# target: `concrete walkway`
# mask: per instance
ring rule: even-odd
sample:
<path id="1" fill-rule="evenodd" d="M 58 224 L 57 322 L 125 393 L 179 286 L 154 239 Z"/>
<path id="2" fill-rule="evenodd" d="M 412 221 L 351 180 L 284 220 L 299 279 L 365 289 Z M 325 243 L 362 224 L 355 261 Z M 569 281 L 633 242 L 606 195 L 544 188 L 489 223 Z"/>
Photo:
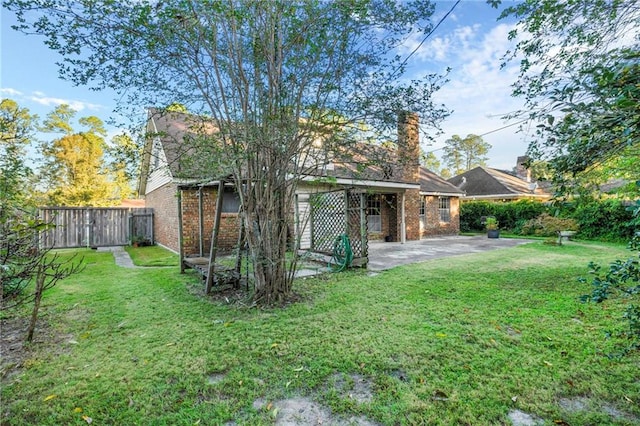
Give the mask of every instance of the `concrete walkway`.
<path id="1" fill-rule="evenodd" d="M 511 247 L 532 242 L 532 240 L 506 238 L 490 239 L 485 235 L 477 236 L 447 236 L 428 238 L 417 241 L 409 241 L 404 244 L 392 242 L 369 242 L 368 250 L 369 256 L 368 269 L 374 271 L 386 270 L 397 266 L 419 262 L 432 259 L 465 254 L 482 252 L 502 248 Z"/>
<path id="2" fill-rule="evenodd" d="M 108 251 L 113 253 L 115 260 L 116 265 L 121 267 L 128 268 L 139 268 L 133 262 L 129 254 L 124 249 L 122 246 L 111 246 L 109 247 L 98 247 L 97 250 L 100 251 Z"/>

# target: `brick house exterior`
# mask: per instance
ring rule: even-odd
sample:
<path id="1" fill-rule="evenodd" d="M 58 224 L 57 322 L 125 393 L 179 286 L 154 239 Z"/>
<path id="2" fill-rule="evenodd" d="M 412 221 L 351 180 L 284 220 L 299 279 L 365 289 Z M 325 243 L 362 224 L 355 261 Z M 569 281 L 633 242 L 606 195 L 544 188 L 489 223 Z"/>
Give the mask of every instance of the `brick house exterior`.
<path id="1" fill-rule="evenodd" d="M 365 171 L 354 172 L 353 162 L 341 163 L 336 160 L 316 176 L 331 177 L 331 184 L 325 183 L 321 186 L 301 183 L 299 193 L 348 188 L 355 188 L 367 193 L 367 212 L 371 217 L 368 238 L 372 240 L 407 241 L 430 236 L 458 234 L 459 230 L 459 204 L 463 191 L 419 165 L 419 138 L 418 117 L 414 114 L 400 114 L 398 122 L 398 144 L 395 150 L 369 145 L 365 147 L 365 158 L 373 150 L 385 150 L 381 158 L 388 158 L 391 165 L 367 166 Z M 154 136 L 147 138 L 138 193 L 145 197 L 146 206 L 154 209 L 154 232 L 158 244 L 187 256 L 206 256 L 209 252 L 217 199 L 217 183 L 174 177 L 185 171 L 180 159 L 192 154 L 179 144 L 189 131 L 188 121 L 192 115 L 181 113 L 150 110 L 146 133 Z M 234 204 L 233 195 L 225 190 L 225 202 L 229 201 L 228 212 L 223 205 L 218 243 L 218 250 L 227 251 L 235 247 L 238 241 L 239 215 L 233 211 Z"/>

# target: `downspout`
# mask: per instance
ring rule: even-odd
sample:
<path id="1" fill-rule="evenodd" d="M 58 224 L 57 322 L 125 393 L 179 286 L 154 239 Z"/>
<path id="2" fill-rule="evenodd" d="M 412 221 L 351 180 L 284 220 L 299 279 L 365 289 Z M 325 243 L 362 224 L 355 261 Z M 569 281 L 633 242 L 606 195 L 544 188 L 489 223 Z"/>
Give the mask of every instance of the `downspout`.
<path id="1" fill-rule="evenodd" d="M 403 245 L 406 241 L 406 231 L 405 210 L 405 194 L 406 193 L 402 192 L 401 197 L 401 233 L 400 237 L 401 241 L 400 241 Z"/>
<path id="2" fill-rule="evenodd" d="M 198 204 L 199 226 L 199 256 L 202 257 L 204 256 L 204 224 L 203 201 L 203 187 L 201 184 L 198 189 Z"/>

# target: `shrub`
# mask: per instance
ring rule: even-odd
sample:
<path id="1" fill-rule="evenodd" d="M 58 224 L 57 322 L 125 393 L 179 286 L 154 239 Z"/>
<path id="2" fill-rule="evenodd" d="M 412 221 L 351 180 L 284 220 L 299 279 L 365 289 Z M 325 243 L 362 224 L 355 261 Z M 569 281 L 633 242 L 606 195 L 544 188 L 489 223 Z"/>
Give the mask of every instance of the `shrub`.
<path id="1" fill-rule="evenodd" d="M 635 228 L 637 225 L 632 212 L 624 203 L 619 200 L 592 200 L 580 200 L 576 205 L 574 209 L 569 215 L 577 221 L 580 227 L 580 237 L 588 239 L 594 239 L 610 241 L 628 241 L 633 237 Z"/>
<path id="2" fill-rule="evenodd" d="M 538 201 L 526 200 L 520 200 L 520 201 L 501 203 L 482 201 L 471 201 L 462 203 L 460 211 L 460 224 L 462 232 L 484 231 L 485 227 L 483 221 L 484 218 L 491 216 L 495 217 L 500 223 L 502 229 L 514 230 L 518 230 L 525 221 L 536 217 L 548 209 L 546 206 Z"/>
<path id="3" fill-rule="evenodd" d="M 521 231 L 523 235 L 531 235 L 551 237 L 556 236 L 559 231 L 578 231 L 578 224 L 574 219 L 568 218 L 561 218 L 552 216 L 547 213 L 544 213 L 539 216 L 526 222 L 522 227 Z"/>

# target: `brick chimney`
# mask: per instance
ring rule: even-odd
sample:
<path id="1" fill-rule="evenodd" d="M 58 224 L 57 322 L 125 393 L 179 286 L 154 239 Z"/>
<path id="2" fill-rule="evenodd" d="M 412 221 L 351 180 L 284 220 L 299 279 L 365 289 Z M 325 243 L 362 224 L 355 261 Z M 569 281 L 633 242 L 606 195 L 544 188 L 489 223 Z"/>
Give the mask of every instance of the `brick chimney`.
<path id="1" fill-rule="evenodd" d="M 419 161 L 420 157 L 419 136 L 419 118 L 416 113 L 406 112 L 402 112 L 398 114 L 397 144 L 398 166 L 401 170 L 401 181 L 418 184 L 420 181 L 420 166 Z M 402 225 L 405 224 L 405 236 L 407 240 L 420 240 L 420 225 L 418 212 L 420 208 L 420 189 L 406 189 L 402 195 L 404 202 L 404 209 L 398 207 L 396 216 L 397 228 L 397 235 L 402 235 Z M 402 215 L 403 210 L 405 214 L 404 219 Z"/>
<path id="2" fill-rule="evenodd" d="M 404 111 L 398 114 L 397 135 L 398 139 L 397 144 L 398 163 L 402 170 L 402 180 L 408 182 L 419 183 L 419 161 L 420 157 L 419 136 L 419 119 L 418 114 Z"/>
<path id="3" fill-rule="evenodd" d="M 517 159 L 517 163 L 515 169 L 516 176 L 528 182 L 531 182 L 531 173 L 526 164 L 530 161 L 528 156 L 518 156 Z"/>

